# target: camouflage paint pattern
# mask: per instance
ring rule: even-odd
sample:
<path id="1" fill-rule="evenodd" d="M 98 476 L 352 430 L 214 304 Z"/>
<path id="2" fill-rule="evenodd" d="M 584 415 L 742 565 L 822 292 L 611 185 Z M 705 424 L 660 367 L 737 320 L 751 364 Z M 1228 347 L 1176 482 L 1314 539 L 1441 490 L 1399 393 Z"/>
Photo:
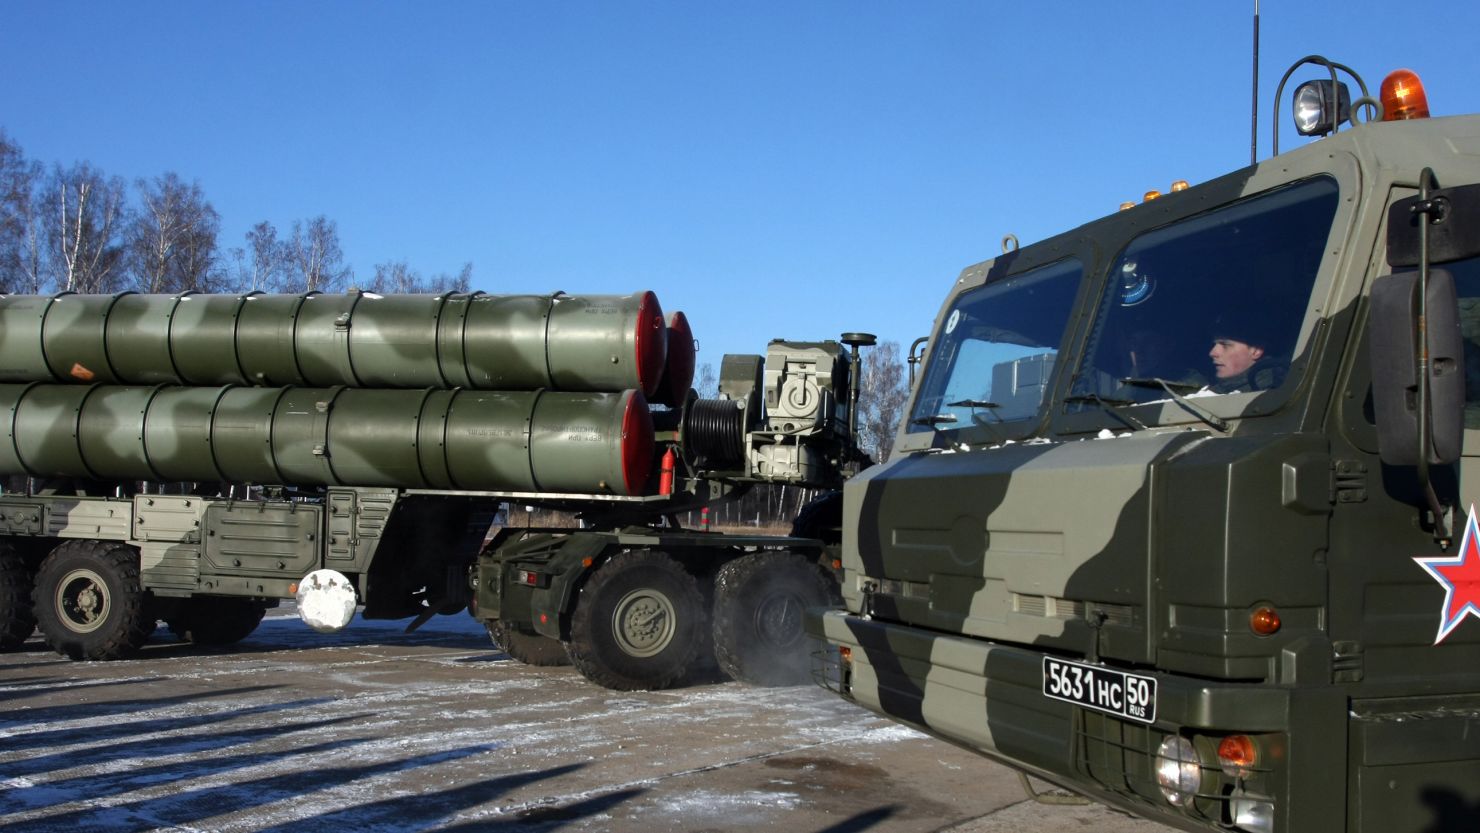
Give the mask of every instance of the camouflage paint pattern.
<path id="1" fill-rule="evenodd" d="M 1435 551 L 1413 470 L 1382 466 L 1370 411 L 1364 299 L 1373 281 L 1391 271 L 1384 258 L 1387 206 L 1416 192 L 1421 169 L 1431 167 L 1444 187 L 1480 182 L 1480 117 L 1362 125 L 1249 168 L 1127 210 L 963 271 L 937 318 L 926 365 L 891 459 L 849 482 L 845 488 L 843 610 L 813 612 L 808 629 L 849 654 L 824 683 L 861 705 L 1118 807 L 1191 831 L 1231 824 L 1237 798 L 1269 802 L 1273 830 L 1432 830 L 1480 816 L 1480 622 L 1466 622 L 1439 647 L 1432 643 L 1442 592 L 1411 560 Z M 1288 376 L 1272 387 L 1180 398 L 1169 388 L 1140 397 L 1097 391 L 1090 364 L 1108 342 L 1112 316 L 1130 317 L 1158 279 L 1164 294 L 1181 275 L 1136 275 L 1139 240 L 1184 246 L 1194 269 L 1199 251 L 1180 230 L 1267 195 L 1273 205 L 1314 181 L 1334 182 L 1328 225 L 1306 250 L 1317 265 L 1299 292 L 1274 286 L 1264 302 L 1270 315 L 1292 315 Z M 1053 269 L 1065 270 L 1062 337 L 1046 340 L 1027 332 L 993 337 L 1002 345 L 1049 345 L 1003 352 L 1018 378 L 984 397 L 940 387 L 930 406 L 932 364 L 943 364 L 972 292 L 1017 282 L 1043 296 Z M 1045 696 L 1047 657 L 1155 679 L 1156 719 L 1149 724 Z M 1157 744 L 1174 733 L 1190 739 L 1204 760 L 1197 797 L 1175 807 L 1160 794 L 1154 771 Z M 1480 453 L 1480 432 L 1470 430 L 1463 463 L 1435 470 L 1436 487 L 1451 505 L 1469 506 L 1480 494 L 1472 463 Z M 1221 772 L 1215 753 L 1219 739 L 1233 732 L 1251 735 L 1263 754 L 1256 771 L 1241 780 Z M 1253 632 L 1250 615 L 1261 607 L 1278 610 L 1282 626 L 1270 636 Z M 1247 239 L 1240 256 L 1263 258 L 1267 241 Z M 1015 396 L 1031 406 L 1009 419 Z"/>

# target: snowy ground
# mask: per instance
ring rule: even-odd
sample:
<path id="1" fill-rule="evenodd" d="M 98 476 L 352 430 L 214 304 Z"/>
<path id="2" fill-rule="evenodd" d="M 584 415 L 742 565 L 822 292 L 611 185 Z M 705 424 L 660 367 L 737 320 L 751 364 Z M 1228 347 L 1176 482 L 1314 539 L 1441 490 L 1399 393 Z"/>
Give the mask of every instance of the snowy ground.
<path id="1" fill-rule="evenodd" d="M 34 639 L 23 652 L 0 655 L 0 828 L 9 833 L 56 831 L 455 831 L 690 831 L 783 830 L 792 833 L 863 831 L 999 830 L 1163 831 L 1098 808 L 1048 808 L 1025 803 L 1015 776 L 1005 769 L 855 709 L 816 687 L 758 689 L 708 679 L 668 692 L 620 693 L 593 686 L 568 669 L 537 669 L 513 663 L 491 645 L 481 627 L 466 617 L 439 617 L 414 634 L 402 634 L 403 623 L 361 623 L 333 636 L 313 633 L 285 610 L 234 649 L 209 654 L 170 642 L 163 628 L 140 659 L 117 663 L 68 663 Z"/>

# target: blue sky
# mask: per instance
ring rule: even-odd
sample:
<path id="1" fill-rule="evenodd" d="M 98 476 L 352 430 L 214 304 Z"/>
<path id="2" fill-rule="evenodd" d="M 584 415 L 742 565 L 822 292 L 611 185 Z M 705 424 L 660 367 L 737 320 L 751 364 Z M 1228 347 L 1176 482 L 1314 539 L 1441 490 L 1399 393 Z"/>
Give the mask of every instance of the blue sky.
<path id="1" fill-rule="evenodd" d="M 430 3 L 346 2 L 83 3 L 12 0 L 0 8 L 0 124 L 32 159 L 67 164 L 83 160 L 128 180 L 172 171 L 199 183 L 222 217 L 221 245 L 240 246 L 250 225 L 326 215 L 337 222 L 347 263 L 367 279 L 376 263 L 403 259 L 427 275 L 474 263 L 475 287 L 490 292 L 657 292 L 666 310 L 684 309 L 701 343 L 700 361 L 717 365 L 723 352 L 760 352 L 769 338 L 820 339 L 859 329 L 905 343 L 927 331 L 946 291 L 962 267 L 993 256 L 1009 231 L 1026 244 L 1113 211 L 1119 203 L 1182 177 L 1196 183 L 1249 163 L 1252 2 L 488 2 Z M 1265 2 L 1261 4 L 1260 157 L 1269 156 L 1274 85 L 1294 60 L 1316 52 L 1353 66 L 1374 90 L 1389 70 L 1406 65 L 1423 75 L 1435 114 L 1480 113 L 1476 58 L 1455 33 L 1480 31 L 1480 4 L 1468 2 Z M 1301 142 L 1286 129 L 1282 148 Z"/>

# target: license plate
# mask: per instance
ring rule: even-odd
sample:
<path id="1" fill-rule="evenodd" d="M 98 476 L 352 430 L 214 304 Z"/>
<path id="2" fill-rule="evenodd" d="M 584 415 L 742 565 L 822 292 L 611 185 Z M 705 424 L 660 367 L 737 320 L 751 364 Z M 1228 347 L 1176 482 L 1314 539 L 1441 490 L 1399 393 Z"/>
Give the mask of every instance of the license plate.
<path id="1" fill-rule="evenodd" d="M 1050 657 L 1044 657 L 1042 693 L 1050 698 L 1072 703 L 1101 712 L 1149 724 L 1155 722 L 1157 708 L 1157 680 L 1152 677 L 1123 672 L 1101 666 L 1065 661 Z"/>

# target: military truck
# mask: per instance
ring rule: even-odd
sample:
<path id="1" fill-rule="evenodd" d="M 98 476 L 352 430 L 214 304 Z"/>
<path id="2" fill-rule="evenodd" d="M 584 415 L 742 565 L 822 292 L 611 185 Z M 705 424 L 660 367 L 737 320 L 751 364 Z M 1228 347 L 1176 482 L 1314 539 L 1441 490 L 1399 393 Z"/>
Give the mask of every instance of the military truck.
<path id="1" fill-rule="evenodd" d="M 1380 102 L 1352 101 L 1333 64 L 1315 60 L 1332 76 L 1300 86 L 1294 101 L 1299 131 L 1323 138 L 1210 181 L 1166 194 L 963 270 L 938 313 L 892 458 L 844 485 L 842 608 L 810 613 L 808 631 L 826 640 L 821 682 L 862 706 L 1092 799 L 1184 830 L 1305 831 L 1480 830 L 1480 543 L 1474 510 L 1480 478 L 1480 116 L 1430 118 L 1418 78 L 1402 70 L 1383 82 Z"/>
<path id="2" fill-rule="evenodd" d="M 76 659 L 116 659 L 135 653 L 161 620 L 185 641 L 216 646 L 245 639 L 280 598 L 296 598 L 304 618 L 322 631 L 342 628 L 360 605 L 366 618 L 428 618 L 473 609 L 510 656 L 542 664 L 570 660 L 591 679 L 620 689 L 671 686 L 711 651 L 732 676 L 757 682 L 787 681 L 807 674 L 800 609 L 837 596 L 822 519 L 838 514 L 836 498 L 800 520 L 799 536 L 706 534 L 678 529 L 674 512 L 733 498 L 758 482 L 834 489 L 859 458 L 852 442 L 849 393 L 858 358 L 836 342 L 772 342 L 766 356 L 725 357 L 719 399 L 700 399 L 691 389 L 695 341 L 681 312 L 665 318 L 653 293 L 613 296 L 447 294 L 427 296 L 304 294 L 0 296 L 0 473 L 11 480 L 0 499 L 0 650 L 20 647 L 37 626 L 53 650 Z M 580 530 L 502 529 L 484 546 L 491 519 L 508 503 L 560 507 L 581 518 Z"/>

